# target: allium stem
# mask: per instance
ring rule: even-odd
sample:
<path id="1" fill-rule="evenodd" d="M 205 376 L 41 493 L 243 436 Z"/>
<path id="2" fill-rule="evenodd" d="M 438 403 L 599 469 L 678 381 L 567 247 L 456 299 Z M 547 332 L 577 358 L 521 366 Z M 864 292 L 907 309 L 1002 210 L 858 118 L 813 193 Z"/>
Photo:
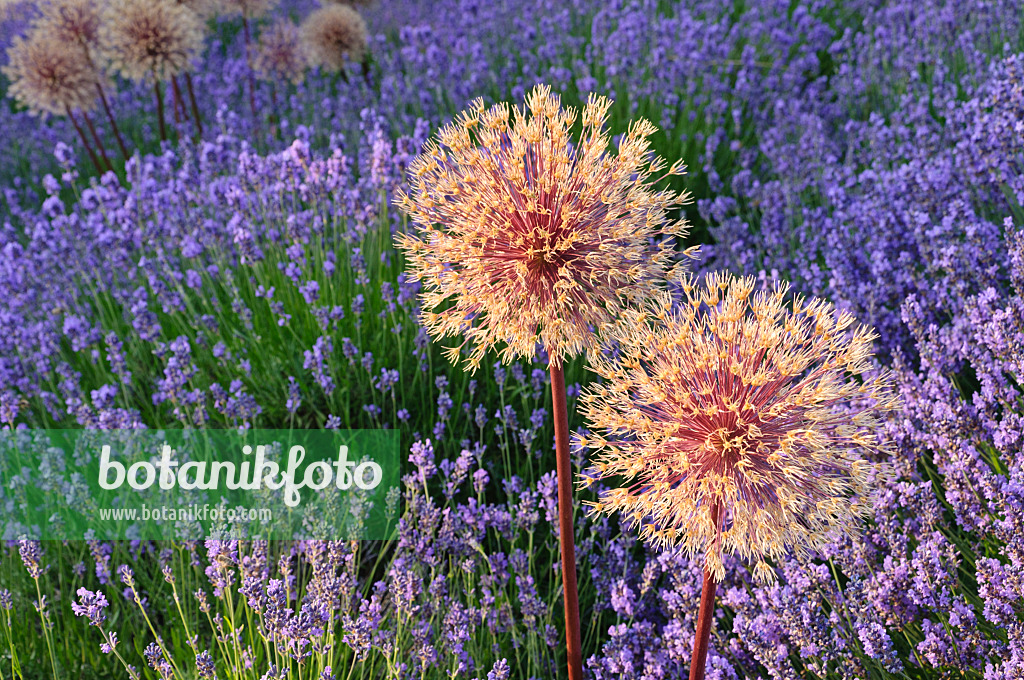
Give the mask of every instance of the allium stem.
<path id="1" fill-rule="evenodd" d="M 171 80 L 175 106 L 176 113 L 180 106 L 181 115 L 184 120 L 188 120 L 189 116 L 185 104 L 176 76 L 172 76 Z"/>
<path id="2" fill-rule="evenodd" d="M 199 137 L 202 137 L 202 125 L 196 99 L 195 96 L 193 82 L 190 73 L 186 72 L 185 76 L 186 86 L 188 93 L 193 114 L 194 123 Z"/>
<path id="3" fill-rule="evenodd" d="M 97 84 L 98 91 L 105 112 L 124 160 L 128 159 L 127 149 L 113 115 L 104 91 L 102 85 Z"/>
<path id="4" fill-rule="evenodd" d="M 96 86 L 100 99 L 107 117 L 110 123 L 124 161 L 128 159 L 126 148 L 106 97 L 104 89 L 101 83 L 97 81 Z M 89 48 L 84 39 L 80 39 L 80 43 L 85 53 L 89 64 L 95 68 L 95 63 L 90 53 Z"/>
<path id="5" fill-rule="evenodd" d="M 257 118 L 254 95 L 255 87 L 255 80 L 253 72 L 253 68 L 251 52 L 251 41 L 249 23 L 247 15 L 243 13 L 243 31 L 246 55 L 246 61 L 248 69 L 248 89 L 249 101 L 254 121 L 255 122 Z"/>
<path id="6" fill-rule="evenodd" d="M 85 121 L 93 139 L 108 170 L 113 170 L 113 167 L 110 161 L 100 138 L 93 123 L 86 112 L 82 110 L 82 116 Z"/>
<path id="7" fill-rule="evenodd" d="M 163 95 L 161 91 L 159 79 L 154 81 L 154 90 L 156 98 L 159 128 L 160 137 L 161 141 L 166 141 L 167 137 L 166 132 L 166 127 L 164 109 Z"/>
<path id="8" fill-rule="evenodd" d="M 705 676 L 705 671 L 710 633 L 713 626 L 713 617 L 717 585 L 709 571 L 705 569 L 703 573 L 703 583 L 699 608 L 694 648 L 689 676 L 690 680 L 703 680 Z"/>
<path id="9" fill-rule="evenodd" d="M 709 570 L 704 567 L 702 588 L 695 634 L 694 649 L 692 656 L 689 679 L 694 680 L 703 680 L 705 676 L 706 664 L 710 634 L 714 624 L 714 615 L 717 584 Z M 716 505 L 712 511 L 713 522 L 720 522 L 721 507 Z"/>
<path id="10" fill-rule="evenodd" d="M 559 535 L 564 592 L 565 622 L 569 680 L 582 680 L 582 653 L 574 536 L 572 481 L 573 476 L 570 456 L 567 399 L 563 367 L 552 363 L 549 367 L 551 382 L 556 450 L 558 489 Z"/>
<path id="11" fill-rule="evenodd" d="M 84 133 L 76 119 L 74 117 L 70 108 L 66 108 L 66 114 L 71 121 L 79 136 L 99 175 L 103 175 L 103 171 L 100 165 L 99 160 L 89 143 Z"/>
<path id="12" fill-rule="evenodd" d="M 268 117 L 271 125 L 271 137 L 278 138 L 278 129 L 277 124 L 281 117 L 276 113 L 278 110 L 278 105 L 275 82 L 271 80 L 270 84 L 271 102 L 272 104 L 270 113 Z"/>

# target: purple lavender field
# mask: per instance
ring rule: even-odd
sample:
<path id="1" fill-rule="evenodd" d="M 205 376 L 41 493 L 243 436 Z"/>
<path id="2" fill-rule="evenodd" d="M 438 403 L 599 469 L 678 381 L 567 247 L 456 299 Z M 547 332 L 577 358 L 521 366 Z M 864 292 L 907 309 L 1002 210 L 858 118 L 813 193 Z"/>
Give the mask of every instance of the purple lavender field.
<path id="1" fill-rule="evenodd" d="M 887 375 L 900 402 L 875 428 L 882 445 L 865 456 L 888 470 L 859 529 L 809 551 L 788 551 L 765 567 L 725 554 L 707 657 L 706 678 L 1024 678 L 1024 11 L 1017 0 L 383 0 L 344 3 L 327 0 L 0 0 L 0 425 L 4 429 L 398 429 L 403 460 L 398 526 L 392 540 L 39 541 L 7 515 L 28 488 L 49 488 L 73 501 L 78 490 L 60 480 L 77 462 L 54 453 L 0 489 L 0 680 L 144 678 L 166 680 L 547 679 L 568 677 L 550 360 L 544 345 L 529 360 L 490 351 L 472 373 L 429 334 L 426 288 L 400 244 L 416 227 L 402 198 L 413 191 L 417 155 L 473 100 L 519 104 L 537 84 L 547 84 L 565 106 L 585 107 L 591 92 L 611 98 L 606 128 L 621 150 L 637 118 L 652 121 L 651 151 L 687 172 L 665 176 L 657 188 L 689 192 L 693 200 L 671 214 L 690 223 L 672 252 L 700 246 L 689 271 L 749 276 L 762 293 L 786 280 L 794 293 L 823 299 L 878 332 L 863 381 Z M 647 542 L 628 516 L 587 511 L 609 488 L 587 446 L 586 394 L 602 381 L 583 352 L 564 363 L 572 446 L 583 678 L 655 680 L 689 677 L 705 556 Z"/>

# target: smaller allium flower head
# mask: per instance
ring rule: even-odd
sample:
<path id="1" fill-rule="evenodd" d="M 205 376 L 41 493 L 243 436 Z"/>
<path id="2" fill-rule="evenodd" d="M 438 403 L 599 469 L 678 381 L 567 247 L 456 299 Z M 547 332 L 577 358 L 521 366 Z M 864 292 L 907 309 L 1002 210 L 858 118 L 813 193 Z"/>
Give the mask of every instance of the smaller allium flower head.
<path id="1" fill-rule="evenodd" d="M 98 43 L 101 20 L 101 10 L 96 0 L 51 0 L 38 4 L 41 14 L 36 24 L 42 30 L 46 30 L 58 39 L 66 43 L 83 45 L 92 48 Z"/>
<path id="2" fill-rule="evenodd" d="M 68 110 L 90 111 L 95 105 L 102 76 L 89 60 L 83 48 L 74 43 L 69 43 L 57 37 L 49 30 L 39 29 L 32 32 L 27 39 L 19 37 L 14 39 L 7 52 L 8 64 L 3 67 L 3 72 L 11 82 L 8 93 L 35 115 L 46 113 L 65 115 Z"/>
<path id="3" fill-rule="evenodd" d="M 112 0 L 106 7 L 100 34 L 102 49 L 112 66 L 128 79 L 138 81 L 155 79 L 163 81 L 188 69 L 192 61 L 203 48 L 204 25 L 196 13 L 176 0 Z"/>
<path id="4" fill-rule="evenodd" d="M 668 211 L 687 202 L 687 194 L 654 190 L 653 185 L 668 176 L 684 174 L 679 161 L 657 180 L 651 176 L 667 166 L 662 159 L 652 157 L 648 137 L 657 129 L 645 119 L 634 122 L 613 154 L 605 127 L 611 100 L 592 95 L 582 113 L 582 132 L 578 142 L 569 138 L 580 112 L 572 108 L 563 109 L 548 87 L 539 86 L 527 95 L 525 109 L 499 104 L 487 109 L 479 99 L 425 147 L 424 152 L 409 166 L 411 193 L 399 192 L 398 205 L 418 227 L 416 234 L 398 234 L 396 243 L 407 253 L 409 277 L 424 283 L 422 320 L 427 331 L 438 337 L 464 335 L 463 344 L 446 350 L 453 362 L 468 343 L 468 366 L 475 371 L 488 349 L 503 344 L 502 360 L 533 356 L 540 343 L 554 365 L 599 345 L 594 332 L 613 321 L 620 310 L 653 294 L 681 272 L 693 250 L 677 254 L 674 240 L 686 236 L 686 222 L 668 220 Z"/>
<path id="5" fill-rule="evenodd" d="M 352 61 L 360 61 L 364 56 L 367 45 L 367 27 L 363 18 L 350 6 L 337 4 L 321 7 L 308 15 L 301 25 L 301 36 L 310 65 L 323 67 L 337 72 L 344 68 L 346 57 Z"/>
<path id="6" fill-rule="evenodd" d="M 667 294 L 625 313 L 608 337 L 618 350 L 591 357 L 592 369 L 606 381 L 585 391 L 580 406 L 594 434 L 576 437 L 580 444 L 600 452 L 595 462 L 596 478 L 622 477 L 630 484 L 604 492 L 592 506 L 597 512 L 621 511 L 654 544 L 679 546 L 690 554 L 704 554 L 706 567 L 717 582 L 724 578 L 723 553 L 730 552 L 755 563 L 754 574 L 759 581 L 771 581 L 775 575 L 764 559 L 781 557 L 788 549 L 802 555 L 855 528 L 857 520 L 871 508 L 871 481 L 879 470 L 863 454 L 886 454 L 889 448 L 877 430 L 882 413 L 899 408 L 887 373 L 866 377 L 874 332 L 865 326 L 850 331 L 853 318 L 821 300 L 797 298 L 786 304 L 787 284 L 754 293 L 754 280 L 712 273 L 700 289 L 691 278 L 683 284 L 686 301 L 676 308 Z"/>
<path id="7" fill-rule="evenodd" d="M 301 83 L 308 64 L 300 36 L 298 27 L 289 20 L 283 19 L 276 22 L 260 34 L 259 45 L 254 61 L 254 68 L 265 79 L 270 80 L 278 78 L 288 80 L 295 84 Z"/>

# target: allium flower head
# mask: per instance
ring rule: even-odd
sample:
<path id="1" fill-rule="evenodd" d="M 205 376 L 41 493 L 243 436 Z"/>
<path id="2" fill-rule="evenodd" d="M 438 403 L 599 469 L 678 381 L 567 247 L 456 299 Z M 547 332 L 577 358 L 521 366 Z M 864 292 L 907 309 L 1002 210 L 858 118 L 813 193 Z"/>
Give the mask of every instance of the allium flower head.
<path id="1" fill-rule="evenodd" d="M 267 79 L 282 78 L 297 84 L 301 82 L 308 64 L 300 36 L 298 27 L 289 20 L 282 19 L 276 22 L 260 34 L 259 47 L 254 60 L 254 67 L 261 76 Z"/>
<path id="2" fill-rule="evenodd" d="M 101 10 L 96 0 L 51 0 L 39 4 L 41 15 L 36 25 L 41 29 L 48 31 L 56 38 L 66 43 L 84 45 L 90 47 L 97 45 L 101 21 Z"/>
<path id="3" fill-rule="evenodd" d="M 105 8 L 105 19 L 100 32 L 101 46 L 110 64 L 125 77 L 135 81 L 152 79 L 165 80 L 187 69 L 191 62 L 203 47 L 204 25 L 195 12 L 174 0 L 112 0 Z"/>
<path id="4" fill-rule="evenodd" d="M 431 141 L 410 167 L 411 193 L 399 192 L 399 206 L 418 226 L 416 234 L 398 234 L 397 243 L 407 253 L 409 276 L 424 283 L 422 319 L 427 330 L 437 337 L 464 335 L 463 345 L 447 350 L 452 361 L 469 344 L 468 366 L 475 369 L 488 349 L 503 343 L 502 360 L 533 356 L 540 342 L 554 364 L 597 346 L 594 331 L 612 321 L 623 306 L 646 298 L 684 268 L 687 259 L 674 252 L 674 238 L 686 235 L 686 222 L 668 220 L 668 211 L 687 202 L 686 194 L 654 190 L 652 184 L 669 175 L 682 174 L 682 163 L 675 163 L 662 178 L 651 180 L 652 174 L 666 168 L 663 159 L 652 158 L 648 138 L 657 128 L 642 118 L 631 125 L 616 153 L 611 153 L 605 127 L 611 100 L 592 95 L 582 113 L 582 136 L 575 142 L 569 135 L 580 115 L 575 108 L 560 108 L 560 99 L 541 85 L 527 95 L 525 109 L 499 104 L 486 110 L 480 99 L 440 132 L 439 143 Z"/>
<path id="5" fill-rule="evenodd" d="M 307 56 L 311 65 L 324 67 L 338 72 L 344 68 L 346 57 L 353 61 L 360 61 L 365 53 L 367 44 L 367 27 L 363 18 L 351 7 L 341 4 L 324 6 L 310 13 L 302 23 L 301 34 Z"/>
<path id="6" fill-rule="evenodd" d="M 55 36 L 51 31 L 39 29 L 32 32 L 27 39 L 19 37 L 14 39 L 7 53 L 9 63 L 3 67 L 3 72 L 12 82 L 7 92 L 36 116 L 45 112 L 63 116 L 68 109 L 87 111 L 94 107 L 102 77 L 98 70 L 92 65 L 83 48 L 74 43 L 68 43 Z"/>
<path id="7" fill-rule="evenodd" d="M 667 294 L 624 314 L 609 337 L 618 350 L 591 358 L 593 370 L 607 381 L 581 396 L 582 410 L 596 434 L 578 438 L 581 444 L 600 452 L 595 463 L 597 479 L 620 476 L 630 484 L 605 492 L 592 504 L 598 512 L 620 511 L 657 544 L 679 546 L 691 554 L 706 554 L 706 566 L 719 582 L 724 574 L 722 554 L 729 551 L 756 563 L 753 575 L 764 582 L 775 576 L 763 559 L 777 558 L 790 549 L 801 555 L 852 529 L 871 506 L 870 481 L 876 470 L 862 455 L 888 451 L 876 429 L 881 415 L 900 406 L 890 389 L 888 374 L 866 377 L 874 331 L 862 326 L 850 331 L 853 318 L 847 313 L 836 314 L 828 302 L 798 298 L 786 304 L 787 285 L 753 293 L 754 280 L 713 273 L 699 289 L 691 279 L 684 283 L 686 302 L 674 309 Z"/>

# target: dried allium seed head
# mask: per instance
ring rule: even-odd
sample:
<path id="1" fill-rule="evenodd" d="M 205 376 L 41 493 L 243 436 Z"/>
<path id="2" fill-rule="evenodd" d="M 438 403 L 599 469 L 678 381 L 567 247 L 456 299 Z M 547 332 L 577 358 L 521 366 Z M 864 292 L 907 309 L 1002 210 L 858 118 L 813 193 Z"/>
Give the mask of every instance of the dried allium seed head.
<path id="1" fill-rule="evenodd" d="M 15 38 L 7 52 L 8 64 L 3 67 L 3 73 L 12 81 L 8 91 L 19 103 L 27 107 L 32 114 L 50 113 L 64 116 L 68 109 L 87 111 L 92 109 L 95 105 L 102 76 L 92 64 L 82 47 L 65 42 L 46 30 L 35 30 L 26 38 Z"/>
<path id="2" fill-rule="evenodd" d="M 367 28 L 364 19 L 351 7 L 344 5 L 327 5 L 309 14 L 302 24 L 301 33 L 305 51 L 310 65 L 323 67 L 336 71 L 343 69 L 346 57 L 353 61 L 360 61 L 365 54 L 367 43 Z"/>
<path id="3" fill-rule="evenodd" d="M 287 79 L 296 84 L 302 81 L 305 71 L 308 66 L 298 27 L 289 20 L 281 19 L 263 31 L 259 40 L 259 47 L 254 60 L 254 68 L 264 79 L 271 80 L 277 78 Z"/>
<path id="4" fill-rule="evenodd" d="M 667 220 L 668 211 L 688 201 L 686 194 L 653 189 L 662 178 L 684 172 L 678 162 L 657 180 L 651 176 L 667 166 L 661 158 L 652 158 L 648 138 L 657 128 L 644 119 L 634 122 L 613 155 L 605 128 L 610 100 L 592 95 L 582 113 L 582 132 L 578 142 L 569 138 L 579 114 L 573 107 L 563 109 L 547 87 L 539 86 L 527 95 L 525 109 L 501 104 L 485 109 L 481 99 L 440 132 L 439 144 L 432 141 L 410 166 L 410 195 L 400 192 L 397 205 L 418 225 L 417 234 L 398 234 L 397 243 L 407 253 L 409 274 L 425 284 L 423 321 L 427 330 L 437 337 L 463 335 L 469 347 L 468 366 L 475 369 L 488 349 L 503 344 L 502 360 L 533 356 L 540 342 L 555 364 L 597 346 L 595 331 L 613 321 L 622 307 L 648 297 L 683 270 L 687 261 L 675 251 L 675 240 L 686 235 L 686 222 Z M 453 361 L 463 346 L 447 350 Z"/>
<path id="5" fill-rule="evenodd" d="M 720 582 L 724 574 L 722 554 L 728 551 L 757 562 L 753 575 L 763 581 L 775 576 L 763 559 L 780 557 L 789 548 L 802 555 L 842 533 L 853 532 L 856 520 L 871 508 L 870 481 L 878 470 L 863 457 L 863 453 L 885 454 L 889 449 L 877 430 L 881 414 L 899 407 L 886 374 L 866 377 L 874 332 L 863 326 L 851 331 L 852 317 L 819 300 L 784 302 L 788 285 L 753 293 L 754 281 L 713 273 L 702 288 L 685 281 L 686 302 L 674 309 L 667 295 L 625 313 L 610 336 L 619 351 L 591 358 L 594 371 L 606 381 L 583 394 L 581 408 L 595 434 L 577 441 L 599 452 L 595 465 L 598 479 L 621 476 L 629 485 L 604 492 L 593 506 L 600 512 L 620 511 L 657 544 L 678 545 L 691 554 L 705 554 L 707 567 Z"/>
<path id="6" fill-rule="evenodd" d="M 96 0 L 51 0 L 38 5 L 41 13 L 36 25 L 42 30 L 50 32 L 54 37 L 67 43 L 83 45 L 92 48 L 98 43 L 101 20 L 101 10 Z"/>
<path id="7" fill-rule="evenodd" d="M 250 18 L 255 18 L 263 16 L 272 10 L 277 4 L 278 0 L 218 0 L 221 7 L 221 13 L 225 15 L 240 15 Z"/>
<path id="8" fill-rule="evenodd" d="M 101 47 L 111 65 L 125 77 L 132 80 L 165 80 L 189 68 L 191 62 L 203 48 L 204 25 L 195 12 L 173 0 L 113 0 L 105 7 L 104 22 L 100 30 Z"/>

